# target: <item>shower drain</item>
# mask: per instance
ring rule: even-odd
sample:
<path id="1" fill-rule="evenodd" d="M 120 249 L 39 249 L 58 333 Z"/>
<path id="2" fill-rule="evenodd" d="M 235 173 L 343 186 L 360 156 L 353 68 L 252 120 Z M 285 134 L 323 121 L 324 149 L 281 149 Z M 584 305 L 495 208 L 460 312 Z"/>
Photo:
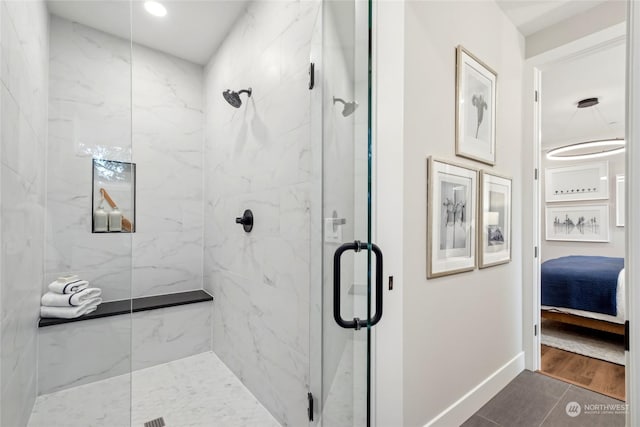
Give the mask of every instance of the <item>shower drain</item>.
<path id="1" fill-rule="evenodd" d="M 159 417 L 161 418 L 157 418 L 144 423 L 144 427 L 165 427 L 166 425 L 164 420 L 163 417 Z"/>

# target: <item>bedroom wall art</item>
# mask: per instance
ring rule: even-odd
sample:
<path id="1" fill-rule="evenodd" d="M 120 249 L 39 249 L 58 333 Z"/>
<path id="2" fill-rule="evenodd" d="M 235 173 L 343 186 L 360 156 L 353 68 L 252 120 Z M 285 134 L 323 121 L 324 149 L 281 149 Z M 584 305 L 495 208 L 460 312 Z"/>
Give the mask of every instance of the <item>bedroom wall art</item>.
<path id="1" fill-rule="evenodd" d="M 558 202 L 575 201 L 609 199 L 608 165 L 608 161 L 604 161 L 575 166 L 556 168 L 547 168 L 545 171 L 545 198 L 546 202 Z"/>
<path id="2" fill-rule="evenodd" d="M 476 238 L 477 184 L 477 170 L 467 167 L 433 159 L 428 157 L 428 182 L 427 237 L 428 241 L 427 278 L 434 278 L 472 270 L 476 268 Z"/>
<path id="3" fill-rule="evenodd" d="M 620 227 L 624 227 L 625 223 L 625 202 L 626 198 L 625 193 L 625 175 L 616 175 L 616 226 Z"/>
<path id="4" fill-rule="evenodd" d="M 609 242 L 609 207 L 606 203 L 600 205 L 581 205 L 559 206 L 548 206 L 546 209 L 546 240 L 567 241 L 598 242 Z"/>
<path id="5" fill-rule="evenodd" d="M 456 49 L 456 128 L 455 132 L 456 144 L 456 155 L 468 158 L 491 165 L 495 164 L 496 155 L 495 151 L 496 143 L 496 97 L 497 73 L 460 45 L 459 45 Z"/>
<path id="6" fill-rule="evenodd" d="M 511 262 L 511 206 L 512 182 L 511 178 L 499 176 L 482 170 L 479 177 L 480 187 L 478 227 L 478 238 L 479 246 L 478 261 L 479 269 Z"/>

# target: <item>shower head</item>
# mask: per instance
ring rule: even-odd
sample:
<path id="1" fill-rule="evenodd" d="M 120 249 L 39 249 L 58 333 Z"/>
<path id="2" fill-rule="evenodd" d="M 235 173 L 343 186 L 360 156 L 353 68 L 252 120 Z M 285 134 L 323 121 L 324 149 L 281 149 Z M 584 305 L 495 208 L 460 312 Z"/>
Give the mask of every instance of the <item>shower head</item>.
<path id="1" fill-rule="evenodd" d="M 240 98 L 240 94 L 247 93 L 250 98 L 253 90 L 249 88 L 247 89 L 238 91 L 238 92 L 227 89 L 227 90 L 223 92 L 223 97 L 229 104 L 235 108 L 239 108 L 242 104 L 242 102 Z"/>
<path id="2" fill-rule="evenodd" d="M 356 100 L 352 102 L 346 103 L 343 109 L 342 113 L 344 117 L 346 117 L 352 114 L 358 108 L 358 104 Z"/>
<path id="3" fill-rule="evenodd" d="M 358 105 L 357 101 L 349 102 L 347 102 L 340 98 L 333 97 L 333 101 L 334 105 L 337 103 L 342 103 L 344 107 L 343 106 L 342 116 L 347 117 L 352 114 L 357 109 L 359 105 Z"/>

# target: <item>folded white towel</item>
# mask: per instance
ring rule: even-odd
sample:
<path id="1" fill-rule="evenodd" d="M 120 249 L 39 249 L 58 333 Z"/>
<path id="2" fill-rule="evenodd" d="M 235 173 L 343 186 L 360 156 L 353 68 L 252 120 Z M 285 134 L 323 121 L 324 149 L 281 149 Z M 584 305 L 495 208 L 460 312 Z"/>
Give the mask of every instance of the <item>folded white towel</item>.
<path id="1" fill-rule="evenodd" d="M 66 282 L 79 279 L 79 276 L 74 274 L 69 273 L 63 276 L 59 276 L 57 279 L 58 282 Z"/>
<path id="2" fill-rule="evenodd" d="M 43 306 L 56 307 L 60 307 L 79 306 L 83 304 L 88 300 L 102 296 L 101 295 L 101 289 L 97 288 L 87 288 L 72 294 L 61 294 L 50 292 L 45 293 L 41 299 L 41 303 Z"/>
<path id="3" fill-rule="evenodd" d="M 69 319 L 79 317 L 83 315 L 88 314 L 96 310 L 98 306 L 102 301 L 101 297 L 88 300 L 82 305 L 75 307 L 53 307 L 41 306 L 40 316 L 44 318 L 62 318 Z"/>
<path id="4" fill-rule="evenodd" d="M 89 282 L 85 280 L 80 280 L 74 277 L 74 279 L 63 281 L 55 281 L 49 284 L 48 287 L 51 292 L 59 294 L 70 294 L 75 293 L 84 289 L 88 288 Z"/>

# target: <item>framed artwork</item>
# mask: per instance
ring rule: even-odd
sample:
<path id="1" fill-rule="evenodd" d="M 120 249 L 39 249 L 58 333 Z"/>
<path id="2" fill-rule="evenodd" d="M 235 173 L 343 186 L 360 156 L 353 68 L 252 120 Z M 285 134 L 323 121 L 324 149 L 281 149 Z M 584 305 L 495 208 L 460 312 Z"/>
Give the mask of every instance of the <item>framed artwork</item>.
<path id="1" fill-rule="evenodd" d="M 458 46 L 456 52 L 456 155 L 468 158 L 491 165 L 495 165 L 496 129 L 496 99 L 497 73 L 473 55 L 462 46 Z"/>
<path id="2" fill-rule="evenodd" d="M 625 190 L 625 175 L 616 175 L 616 226 L 620 227 L 624 227 L 625 223 L 625 203 L 626 199 Z"/>
<path id="3" fill-rule="evenodd" d="M 428 245 L 427 278 L 434 278 L 472 270 L 476 268 L 476 238 L 475 221 L 477 197 L 477 171 L 468 167 L 456 165 L 428 157 L 428 207 L 427 211 Z"/>
<path id="4" fill-rule="evenodd" d="M 602 162 L 595 162 L 582 165 L 557 168 L 549 168 L 545 169 L 545 198 L 546 202 L 557 202 L 591 200 L 609 199 L 608 164 L 607 160 Z"/>
<path id="5" fill-rule="evenodd" d="M 511 258 L 511 206 L 512 182 L 511 178 L 504 177 L 483 171 L 479 175 L 480 189 L 478 227 L 478 251 L 479 269 L 510 262 Z"/>
<path id="6" fill-rule="evenodd" d="M 601 205 L 582 205 L 560 206 L 548 206 L 546 209 L 546 240 L 567 241 L 600 242 L 609 242 L 609 207 L 606 203 Z"/>

